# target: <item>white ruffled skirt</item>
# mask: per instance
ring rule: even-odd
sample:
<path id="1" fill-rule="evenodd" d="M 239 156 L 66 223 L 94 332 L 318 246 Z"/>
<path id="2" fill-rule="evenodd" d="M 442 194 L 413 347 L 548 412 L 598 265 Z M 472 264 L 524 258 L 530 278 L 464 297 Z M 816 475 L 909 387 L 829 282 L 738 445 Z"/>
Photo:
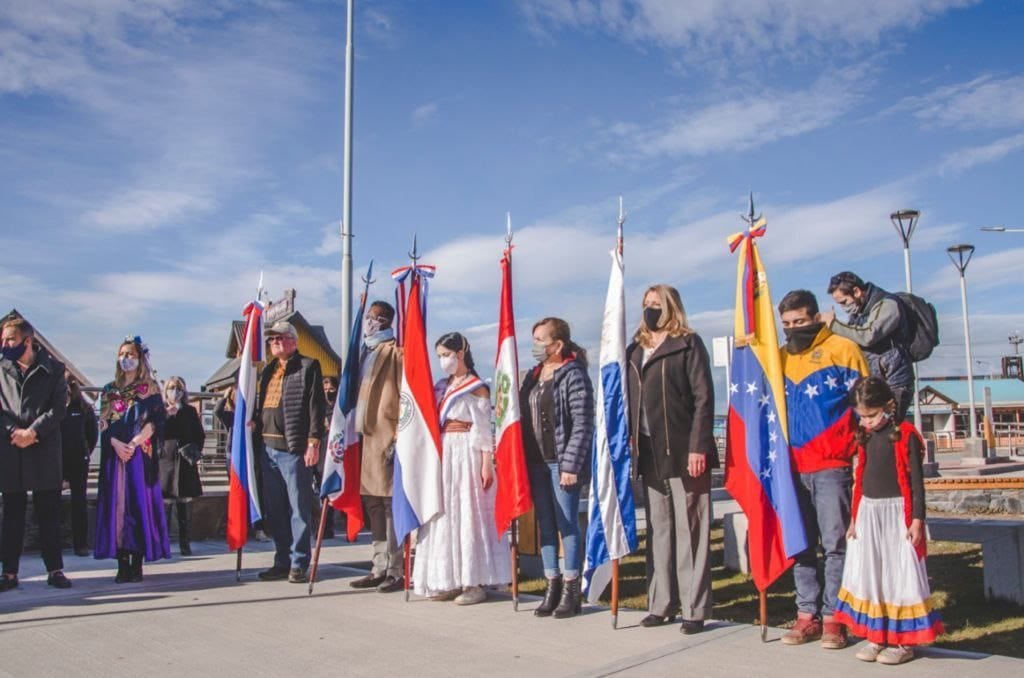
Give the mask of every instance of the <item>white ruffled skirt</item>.
<path id="1" fill-rule="evenodd" d="M 472 586 L 504 585 L 511 581 L 510 550 L 507 537 L 497 538 L 494 514 L 496 483 L 485 491 L 481 480 L 482 456 L 481 451 L 471 449 L 471 434 L 467 433 L 444 433 L 442 459 L 442 489 L 444 497 L 444 513 L 418 529 L 413 573 L 413 589 L 416 594 L 428 596 Z"/>

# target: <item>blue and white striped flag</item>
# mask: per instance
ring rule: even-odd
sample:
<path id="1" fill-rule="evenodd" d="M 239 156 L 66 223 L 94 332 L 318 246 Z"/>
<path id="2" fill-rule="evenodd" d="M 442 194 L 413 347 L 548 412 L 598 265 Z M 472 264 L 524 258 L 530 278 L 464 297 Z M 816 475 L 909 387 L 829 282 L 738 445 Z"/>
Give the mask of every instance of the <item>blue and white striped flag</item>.
<path id="1" fill-rule="evenodd" d="M 599 363 L 600 375 L 597 392 L 597 431 L 592 466 L 592 476 L 589 500 L 589 521 L 587 533 L 583 589 L 589 602 L 596 602 L 610 581 L 612 572 L 611 561 L 620 558 L 637 549 L 636 521 L 631 482 L 631 465 L 627 417 L 628 413 L 626 383 L 626 337 L 622 253 L 617 249 L 611 252 L 613 260 L 602 325 Z"/>

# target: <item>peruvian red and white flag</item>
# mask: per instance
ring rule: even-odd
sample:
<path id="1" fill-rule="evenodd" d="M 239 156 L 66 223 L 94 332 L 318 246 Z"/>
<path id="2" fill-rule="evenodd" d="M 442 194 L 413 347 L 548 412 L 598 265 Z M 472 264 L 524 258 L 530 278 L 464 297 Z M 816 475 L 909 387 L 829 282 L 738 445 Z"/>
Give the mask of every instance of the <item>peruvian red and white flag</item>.
<path id="1" fill-rule="evenodd" d="M 403 275 L 411 278 L 405 316 L 403 373 L 401 382 L 398 430 L 395 448 L 392 510 L 396 542 L 401 542 L 411 531 L 428 522 L 443 512 L 440 428 L 427 345 L 424 318 L 425 305 L 421 303 L 423 281 L 419 272 L 414 266 Z"/>
<path id="2" fill-rule="evenodd" d="M 505 251 L 501 260 L 502 280 L 500 296 L 498 347 L 494 378 L 495 406 L 495 420 L 497 443 L 495 456 L 496 464 L 496 487 L 495 516 L 497 532 L 499 537 L 507 531 L 514 519 L 528 512 L 533 507 L 525 458 L 519 401 L 519 372 L 515 331 L 515 318 L 513 308 L 511 244 Z"/>

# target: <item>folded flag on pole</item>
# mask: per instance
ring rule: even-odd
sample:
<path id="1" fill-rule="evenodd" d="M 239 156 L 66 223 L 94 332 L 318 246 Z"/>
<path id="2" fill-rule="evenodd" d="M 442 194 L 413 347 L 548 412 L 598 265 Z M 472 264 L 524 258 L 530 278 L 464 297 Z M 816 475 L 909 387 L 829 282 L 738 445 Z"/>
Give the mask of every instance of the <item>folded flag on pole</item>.
<path id="1" fill-rule="evenodd" d="M 263 306 L 257 298 L 243 309 L 245 324 L 236 393 L 229 472 L 229 491 L 227 507 L 226 534 L 227 545 L 230 550 L 241 549 L 247 541 L 248 525 L 261 519 L 255 467 L 256 461 L 252 430 L 248 424 L 252 421 L 256 405 L 257 364 L 263 360 Z"/>
<path id="2" fill-rule="evenodd" d="M 533 505 L 525 459 L 519 400 L 519 370 L 516 345 L 514 312 L 513 308 L 511 244 L 501 259 L 502 280 L 500 296 L 498 347 L 494 378 L 497 443 L 495 456 L 496 464 L 496 486 L 495 513 L 496 527 L 499 537 L 509 529 L 513 520 L 529 511 Z"/>
<path id="3" fill-rule="evenodd" d="M 597 422 L 589 503 L 589 522 L 587 531 L 583 589 L 589 602 L 596 602 L 610 581 L 612 572 L 611 561 L 625 556 L 637 548 L 636 521 L 631 482 L 631 465 L 628 429 L 625 359 L 626 337 L 623 278 L 623 263 L 621 250 L 612 250 L 612 265 L 602 325 L 599 362 L 600 374 L 597 390 Z"/>
<path id="4" fill-rule="evenodd" d="M 726 474 L 725 487 L 742 508 L 748 519 L 749 556 L 755 585 L 762 592 L 790 567 L 795 556 L 808 548 L 789 455 L 787 417 L 784 382 L 773 308 L 766 276 L 754 239 L 765 235 L 766 224 L 763 218 L 754 219 L 752 210 L 750 230 L 729 238 L 731 251 L 739 250 L 735 321 L 735 347 L 733 352 L 727 432 Z"/>
<path id="5" fill-rule="evenodd" d="M 401 382 L 398 430 L 395 448 L 392 510 L 396 541 L 400 542 L 413 530 L 443 512 L 440 428 L 425 334 L 425 290 L 422 286 L 425 281 L 417 266 L 395 271 L 394 276 L 409 280 L 408 296 L 404 317 L 405 326 L 402 331 L 404 343 L 403 373 Z"/>
<path id="6" fill-rule="evenodd" d="M 361 441 L 355 429 L 355 419 L 356 403 L 360 386 L 360 366 L 362 342 L 362 321 L 366 305 L 369 282 L 372 278 L 372 261 L 366 276 L 367 284 L 362 295 L 359 309 L 354 318 L 339 383 L 338 396 L 334 406 L 329 433 L 320 497 L 328 499 L 330 506 L 346 514 L 347 538 L 350 543 L 355 541 L 364 524 L 361 494 Z"/>

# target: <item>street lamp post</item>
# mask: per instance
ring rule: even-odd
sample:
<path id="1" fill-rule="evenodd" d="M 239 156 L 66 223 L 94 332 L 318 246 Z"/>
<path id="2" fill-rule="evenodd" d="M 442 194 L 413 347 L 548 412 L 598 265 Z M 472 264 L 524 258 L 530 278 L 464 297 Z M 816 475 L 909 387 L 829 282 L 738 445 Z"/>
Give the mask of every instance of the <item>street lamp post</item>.
<path id="1" fill-rule="evenodd" d="M 903 209 L 892 213 L 890 217 L 892 223 L 900 238 L 903 245 L 905 276 L 905 285 L 907 293 L 912 293 L 912 283 L 910 253 L 910 240 L 918 224 L 920 213 L 916 210 Z M 913 388 L 914 424 L 918 432 L 922 431 L 922 415 L 919 401 L 918 380 L 918 368 L 915 362 L 913 366 L 914 379 Z"/>
<path id="2" fill-rule="evenodd" d="M 968 389 L 970 410 L 969 415 L 970 435 L 968 441 L 968 447 L 972 452 L 977 453 L 980 447 L 980 457 L 986 457 L 984 444 L 979 445 L 977 434 L 977 418 L 973 385 L 973 361 L 968 316 L 968 308 L 965 273 L 966 268 L 975 250 L 974 245 L 964 244 L 959 244 L 947 248 L 947 252 L 952 262 L 957 269 L 960 277 L 960 286 L 962 303 L 964 334 L 965 340 Z"/>

